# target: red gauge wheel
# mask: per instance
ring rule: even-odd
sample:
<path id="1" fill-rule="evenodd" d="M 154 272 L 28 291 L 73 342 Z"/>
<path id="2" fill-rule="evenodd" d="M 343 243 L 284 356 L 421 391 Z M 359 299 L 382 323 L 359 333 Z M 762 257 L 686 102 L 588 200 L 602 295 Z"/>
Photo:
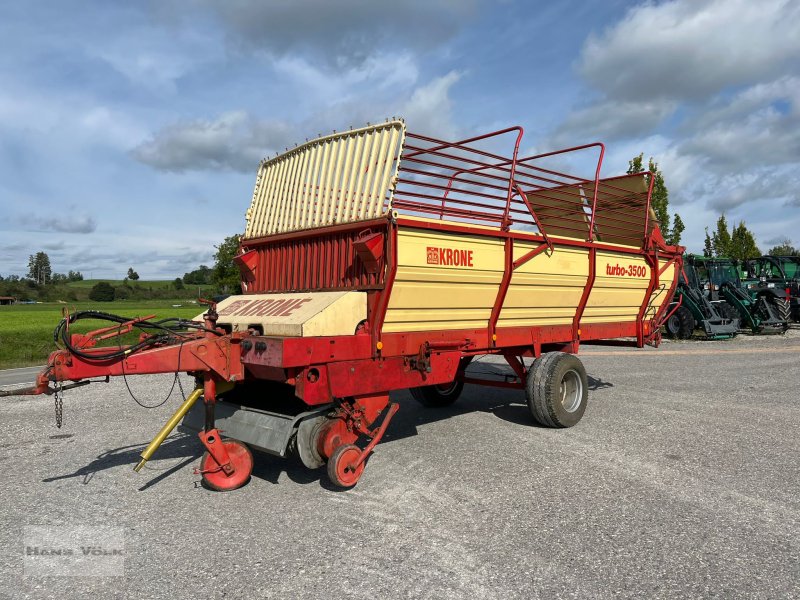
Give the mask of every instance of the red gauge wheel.
<path id="1" fill-rule="evenodd" d="M 327 464 L 327 473 L 331 482 L 337 486 L 346 489 L 355 486 L 363 472 L 365 467 L 365 461 L 355 468 L 352 466 L 359 457 L 361 453 L 361 449 L 355 445 L 351 444 L 345 444 L 337 448 L 330 458 Z"/>
<path id="2" fill-rule="evenodd" d="M 249 481 L 253 468 L 254 463 L 252 453 L 246 445 L 238 440 L 229 439 L 221 441 L 228 454 L 234 470 L 230 475 L 225 473 L 209 452 L 205 452 L 201 460 L 201 468 L 203 483 L 206 487 L 218 491 L 230 491 L 240 488 Z"/>

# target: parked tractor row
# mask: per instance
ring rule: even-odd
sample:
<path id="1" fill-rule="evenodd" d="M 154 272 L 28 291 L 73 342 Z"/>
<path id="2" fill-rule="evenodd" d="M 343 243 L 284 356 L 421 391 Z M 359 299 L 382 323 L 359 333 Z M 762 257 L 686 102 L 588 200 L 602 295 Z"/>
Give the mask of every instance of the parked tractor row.
<path id="1" fill-rule="evenodd" d="M 744 330 L 756 334 L 780 334 L 785 332 L 793 321 L 800 321 L 800 256 L 765 256 L 749 261 L 742 261 L 726 258 L 712 258 L 695 255 L 686 255 L 684 266 L 670 309 L 671 313 L 665 324 L 666 336 L 675 339 L 689 339 L 698 330 L 705 339 L 727 339 Z"/>

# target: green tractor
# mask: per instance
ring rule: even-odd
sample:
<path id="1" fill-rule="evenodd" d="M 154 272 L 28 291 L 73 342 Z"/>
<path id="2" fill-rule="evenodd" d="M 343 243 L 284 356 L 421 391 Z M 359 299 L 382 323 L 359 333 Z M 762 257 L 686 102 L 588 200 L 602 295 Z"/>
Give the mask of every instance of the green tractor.
<path id="1" fill-rule="evenodd" d="M 718 305 L 714 303 L 707 297 L 699 279 L 693 255 L 685 256 L 683 271 L 678 284 L 672 304 L 670 308 L 671 312 L 665 324 L 665 332 L 668 337 L 678 339 L 689 339 L 696 329 L 701 327 L 707 339 L 725 339 L 735 337 L 738 332 L 740 323 L 739 318 L 731 315 L 721 314 Z"/>
<path id="2" fill-rule="evenodd" d="M 744 286 L 753 298 L 766 297 L 772 300 L 778 308 L 781 314 L 786 320 L 800 321 L 800 256 L 763 256 L 757 259 L 747 261 L 740 266 Z"/>
<path id="3" fill-rule="evenodd" d="M 773 333 L 782 334 L 789 328 L 788 315 L 788 302 L 770 294 L 751 295 L 740 279 L 739 265 L 738 261 L 726 258 L 710 258 L 692 255 L 686 259 L 693 265 L 700 284 L 706 298 L 717 307 L 719 313 L 731 319 L 738 318 L 741 326 L 749 329 L 754 333 L 766 334 Z"/>

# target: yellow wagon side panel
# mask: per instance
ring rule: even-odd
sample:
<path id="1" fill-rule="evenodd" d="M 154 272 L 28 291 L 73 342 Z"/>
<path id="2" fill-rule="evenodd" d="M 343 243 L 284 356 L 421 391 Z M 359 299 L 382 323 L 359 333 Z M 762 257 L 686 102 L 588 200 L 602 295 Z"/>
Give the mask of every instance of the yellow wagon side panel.
<path id="1" fill-rule="evenodd" d="M 401 227 L 398 231 L 398 266 L 383 328 L 383 332 L 393 332 L 483 328 L 487 326 L 503 275 L 504 249 L 503 239 Z M 498 321 L 498 327 L 517 327 L 571 325 L 589 276 L 588 248 L 559 246 L 557 241 L 552 255 L 543 252 L 514 271 Z M 630 253 L 598 251 L 594 284 L 581 320 L 582 324 L 635 322 L 649 285 L 652 271 L 643 257 Z M 669 300 L 667 291 L 676 271 L 671 266 L 661 277 L 661 284 L 651 297 L 651 306 L 645 318 L 652 318 L 659 307 Z M 537 247 L 537 243 L 516 241 L 514 249 L 515 260 Z"/>
<path id="2" fill-rule="evenodd" d="M 498 327 L 529 326 L 571 325 L 588 278 L 588 249 L 557 246 L 552 254 L 541 253 L 514 271 L 498 322 Z M 514 261 L 536 247 L 536 243 L 518 243 L 514 246 Z"/>
<path id="3" fill-rule="evenodd" d="M 383 327 L 383 332 L 393 332 L 479 328 L 487 326 L 502 277 L 504 262 L 504 247 L 501 239 L 416 229 L 399 228 L 398 232 L 397 249 L 398 266 Z"/>
<path id="4" fill-rule="evenodd" d="M 630 322 L 636 320 L 650 281 L 651 270 L 642 256 L 610 252 L 596 252 L 596 272 L 594 285 L 588 299 L 581 323 Z"/>

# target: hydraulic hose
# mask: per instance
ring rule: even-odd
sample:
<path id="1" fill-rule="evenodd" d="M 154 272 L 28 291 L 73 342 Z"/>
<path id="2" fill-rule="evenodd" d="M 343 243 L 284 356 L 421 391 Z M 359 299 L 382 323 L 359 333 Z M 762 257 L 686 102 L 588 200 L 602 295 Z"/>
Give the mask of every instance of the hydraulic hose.
<path id="1" fill-rule="evenodd" d="M 87 361 L 99 361 L 120 360 L 125 357 L 150 347 L 176 342 L 185 337 L 186 331 L 190 329 L 221 335 L 220 332 L 210 329 L 199 323 L 189 320 L 172 317 L 155 321 L 147 320 L 136 322 L 135 327 L 144 331 L 161 332 L 157 334 L 152 334 L 135 344 L 130 346 L 111 349 L 106 353 L 86 352 L 72 344 L 69 333 L 69 325 L 83 319 L 105 320 L 122 325 L 131 321 L 131 318 L 98 311 L 88 310 L 73 313 L 61 320 L 54 330 L 54 339 L 56 343 L 60 342 L 73 354 Z"/>

